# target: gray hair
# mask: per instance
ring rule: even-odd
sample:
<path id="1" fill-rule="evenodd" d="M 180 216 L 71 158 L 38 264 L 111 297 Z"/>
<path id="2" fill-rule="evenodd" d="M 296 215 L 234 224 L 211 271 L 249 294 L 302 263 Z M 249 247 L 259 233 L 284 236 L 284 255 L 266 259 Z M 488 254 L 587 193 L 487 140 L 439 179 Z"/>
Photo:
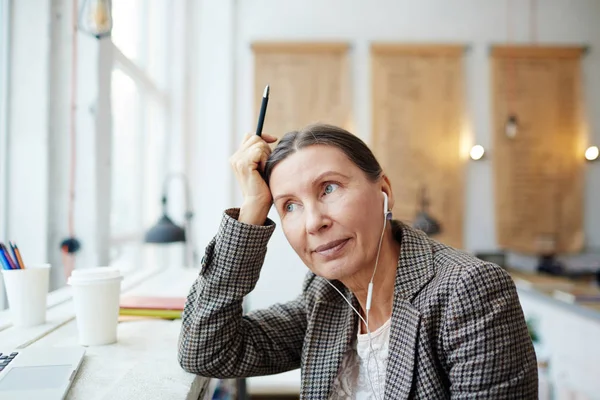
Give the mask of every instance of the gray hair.
<path id="1" fill-rule="evenodd" d="M 373 182 L 377 181 L 382 175 L 382 168 L 374 155 L 367 145 L 358 137 L 339 127 L 320 123 L 316 123 L 307 126 L 299 130 L 289 132 L 284 135 L 273 150 L 266 163 L 263 173 L 263 176 L 268 185 L 274 167 L 290 155 L 304 148 L 314 145 L 324 145 L 337 148 L 343 152 L 358 168 L 362 170 L 368 179 Z"/>

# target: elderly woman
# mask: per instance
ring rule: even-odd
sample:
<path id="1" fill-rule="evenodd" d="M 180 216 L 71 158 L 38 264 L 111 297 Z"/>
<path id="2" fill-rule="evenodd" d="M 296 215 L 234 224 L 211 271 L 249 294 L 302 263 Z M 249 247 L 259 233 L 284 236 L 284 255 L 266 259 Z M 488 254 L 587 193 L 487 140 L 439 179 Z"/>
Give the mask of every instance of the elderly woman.
<path id="1" fill-rule="evenodd" d="M 179 362 L 186 371 L 209 377 L 230 378 L 275 374 L 301 367 L 301 399 L 440 399 L 444 398 L 537 399 L 538 389 L 536 359 L 514 284 L 505 270 L 438 242 L 390 217 L 395 200 L 389 179 L 368 147 L 359 138 L 340 128 L 319 124 L 286 134 L 271 153 L 274 137 L 249 135 L 230 160 L 244 196 L 242 207 L 225 211 L 218 232 L 206 249 L 199 277 L 191 289 L 185 308 L 179 346 Z M 271 205 L 276 207 L 286 239 L 309 269 L 300 294 L 293 301 L 243 315 L 242 300 L 256 285 L 275 223 L 267 217 Z"/>

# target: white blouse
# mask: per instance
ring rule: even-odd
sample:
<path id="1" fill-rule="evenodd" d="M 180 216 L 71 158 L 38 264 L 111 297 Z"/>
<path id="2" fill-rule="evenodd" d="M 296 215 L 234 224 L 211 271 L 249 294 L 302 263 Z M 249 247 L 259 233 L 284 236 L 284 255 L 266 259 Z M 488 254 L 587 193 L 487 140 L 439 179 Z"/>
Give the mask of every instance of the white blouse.
<path id="1" fill-rule="evenodd" d="M 384 399 L 386 368 L 387 364 L 391 318 L 371 334 L 372 351 L 370 351 L 368 334 L 359 334 L 344 356 L 339 374 L 334 381 L 332 394 L 329 400 L 380 400 Z"/>

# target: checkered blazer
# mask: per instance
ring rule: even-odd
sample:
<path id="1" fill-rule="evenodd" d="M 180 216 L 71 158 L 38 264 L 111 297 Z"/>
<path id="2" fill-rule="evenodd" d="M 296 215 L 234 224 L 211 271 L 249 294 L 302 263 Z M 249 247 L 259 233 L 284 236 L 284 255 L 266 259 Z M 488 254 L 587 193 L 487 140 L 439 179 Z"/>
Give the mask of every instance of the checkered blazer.
<path id="1" fill-rule="evenodd" d="M 394 234 L 401 244 L 395 287 L 385 391 L 385 399 L 441 399 L 446 398 L 537 399 L 538 389 L 536 358 L 513 281 L 503 269 L 430 239 L 421 232 L 394 221 Z M 226 210 L 216 236 L 207 247 L 199 276 L 189 293 L 183 314 L 178 356 L 183 369 L 205 377 L 232 378 L 274 374 L 301 368 L 301 399 L 328 399 L 346 349 L 356 337 L 357 317 L 340 296 L 323 279 L 309 272 L 304 282 L 301 294 L 293 301 L 243 315 L 242 300 L 255 287 L 275 224 L 270 220 L 263 226 L 251 226 L 237 221 L 239 209 Z M 339 289 L 358 306 L 356 299 L 340 282 L 334 281 Z"/>

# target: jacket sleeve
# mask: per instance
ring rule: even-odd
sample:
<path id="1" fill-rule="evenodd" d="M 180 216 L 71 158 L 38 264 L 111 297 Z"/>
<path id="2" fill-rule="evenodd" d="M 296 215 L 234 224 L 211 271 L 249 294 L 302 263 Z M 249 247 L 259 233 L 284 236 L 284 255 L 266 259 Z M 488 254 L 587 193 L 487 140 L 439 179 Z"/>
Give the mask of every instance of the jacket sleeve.
<path id="1" fill-rule="evenodd" d="M 186 371 L 207 377 L 220 378 L 235 378 L 278 373 L 299 368 L 302 348 L 306 329 L 306 314 L 303 294 L 288 303 L 274 305 L 266 309 L 243 315 L 242 299 L 255 288 L 267 250 L 267 244 L 276 226 L 270 219 L 264 226 L 249 225 L 237 221 L 240 209 L 228 209 L 225 213 L 217 233 L 206 249 L 199 276 L 189 292 L 182 316 L 182 327 L 180 335 L 178 357 L 181 367 Z"/>
<path id="2" fill-rule="evenodd" d="M 453 399 L 475 398 L 498 399 L 538 399 L 537 361 L 514 283 L 508 273 L 498 266 L 489 264 L 470 267 L 463 272 L 449 301 L 442 331 L 442 340 L 449 377 L 451 395 Z"/>

